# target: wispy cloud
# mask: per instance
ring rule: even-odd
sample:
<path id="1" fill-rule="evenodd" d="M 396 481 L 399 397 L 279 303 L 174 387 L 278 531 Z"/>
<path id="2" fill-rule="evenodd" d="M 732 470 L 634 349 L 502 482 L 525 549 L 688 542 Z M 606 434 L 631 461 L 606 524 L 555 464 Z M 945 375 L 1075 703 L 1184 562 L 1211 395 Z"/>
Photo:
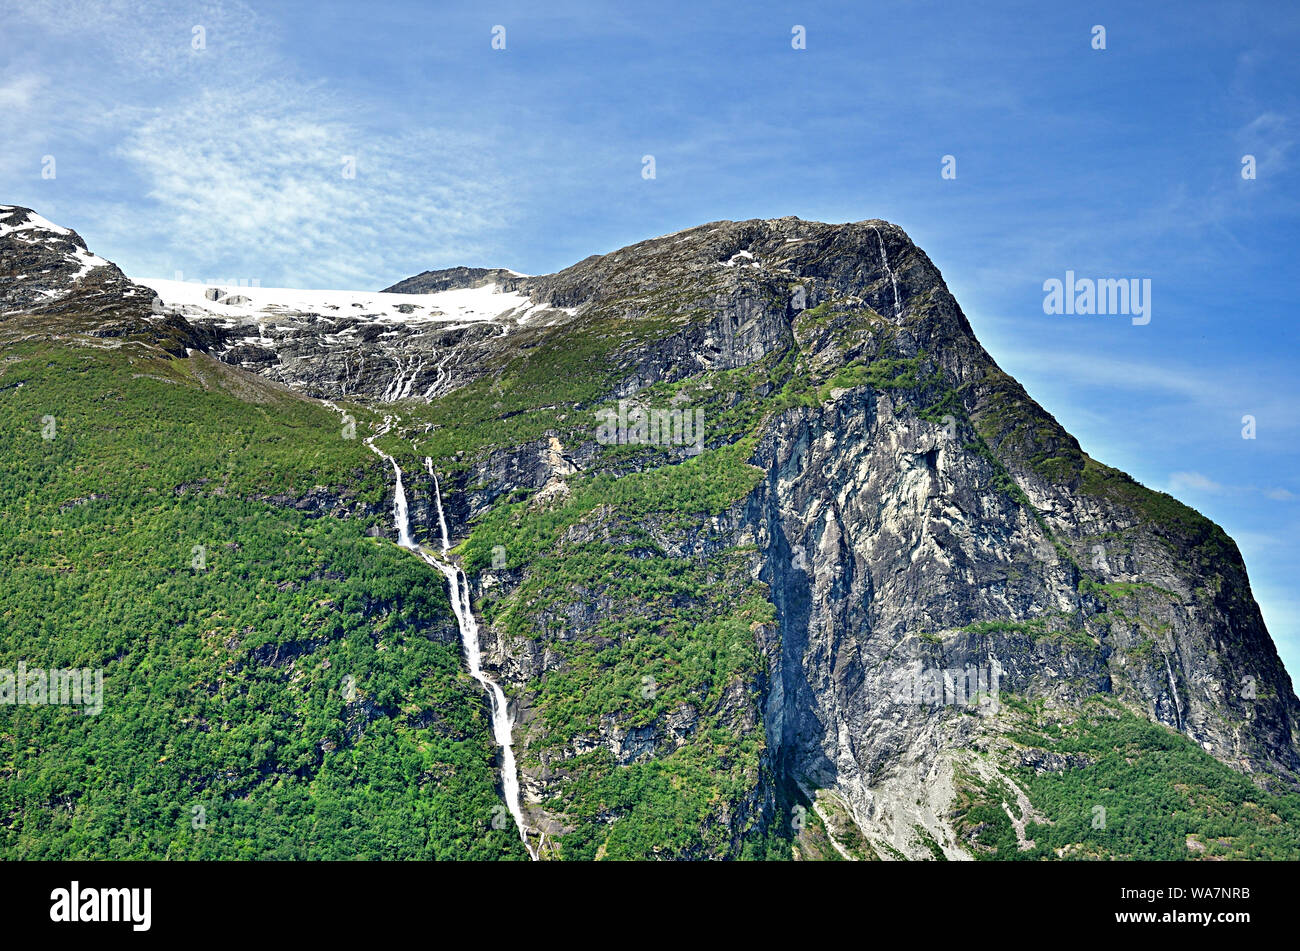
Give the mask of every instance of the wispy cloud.
<path id="1" fill-rule="evenodd" d="M 33 72 L 11 77 L 0 76 L 0 108 L 10 113 L 26 111 L 31 105 L 44 80 Z"/>
<path id="2" fill-rule="evenodd" d="M 1244 126 L 1238 136 L 1245 153 L 1254 154 L 1259 168 L 1264 174 L 1275 177 L 1289 168 L 1289 159 L 1297 140 L 1294 122 L 1291 117 L 1271 111 L 1265 111 L 1258 115 Z"/>
<path id="3" fill-rule="evenodd" d="M 1188 408 L 1229 414 L 1248 412 L 1269 422 L 1275 430 L 1289 430 L 1300 424 L 1295 411 L 1293 378 L 1287 367 L 1280 368 L 1276 378 L 1263 358 L 1252 367 L 1234 367 L 1217 362 L 1208 367 L 1188 366 L 1166 360 L 1161 363 L 1112 356 L 1095 346 L 1052 350 L 1018 343 L 1002 323 L 997 334 L 998 345 L 991 349 L 999 363 L 1025 381 L 1039 378 L 1115 393 L 1145 394 L 1149 403 L 1155 398 L 1172 399 Z M 1000 325 L 996 317 L 990 323 Z"/>
<path id="4" fill-rule="evenodd" d="M 1198 472 L 1175 472 L 1170 475 L 1169 484 L 1175 490 L 1189 489 L 1198 491 L 1219 492 L 1225 488 L 1220 484 Z"/>
<path id="5" fill-rule="evenodd" d="M 224 268 L 222 248 L 236 250 L 240 258 L 300 262 L 290 281 L 321 286 L 365 286 L 385 271 L 385 261 L 394 254 L 440 244 L 470 258 L 479 251 L 478 237 L 500 223 L 510 200 L 490 170 L 491 145 L 470 135 L 414 131 L 389 135 L 371 134 L 343 118 L 344 112 L 324 90 L 287 83 L 258 82 L 207 90 L 182 108 L 160 110 L 133 129 L 118 152 L 145 181 L 147 197 L 155 203 L 146 215 L 170 236 L 166 246 L 183 250 L 189 260 L 173 262 L 177 270 Z M 267 283 L 278 276 L 247 275 Z"/>
<path id="6" fill-rule="evenodd" d="M 42 110 L 49 122 L 24 124 L 12 173 L 33 180 L 44 149 L 59 153 L 59 187 L 30 186 L 50 213 L 57 213 L 59 197 L 77 191 L 81 216 L 72 225 L 95 237 L 97 250 L 114 258 L 117 247 L 130 248 L 130 259 L 117 261 L 138 277 L 220 273 L 269 284 L 371 287 L 437 262 L 476 263 L 485 257 L 484 241 L 507 219 L 513 198 L 493 160 L 502 148 L 488 133 L 409 124 L 367 126 L 374 105 L 351 98 L 349 88 L 302 75 L 280 54 L 276 28 L 242 3 L 212 3 L 186 9 L 129 0 L 33 0 L 19 14 L 27 30 L 84 49 L 67 67 Z M 43 87 L 34 74 L 0 75 L 0 107 L 26 105 Z M 121 201 L 121 182 L 148 200 Z M 111 179 L 119 185 L 110 192 L 99 183 Z M 244 274 L 253 260 L 261 273 Z"/>
<path id="7" fill-rule="evenodd" d="M 1297 500 L 1300 496 L 1283 487 L 1263 487 L 1251 485 L 1238 485 L 1224 484 L 1196 471 L 1180 471 L 1169 474 L 1167 489 L 1172 494 L 1188 491 L 1230 496 L 1259 495 L 1274 501 L 1287 502 Z"/>
<path id="8" fill-rule="evenodd" d="M 45 36 L 78 46 L 101 70 L 110 65 L 129 68 L 131 77 L 155 83 L 159 78 L 236 68 L 264 68 L 273 49 L 271 24 L 247 4 L 233 0 L 180 5 L 147 0 L 26 0 L 12 7 L 13 20 L 33 26 Z M 201 49 L 195 39 L 196 35 L 202 37 Z"/>

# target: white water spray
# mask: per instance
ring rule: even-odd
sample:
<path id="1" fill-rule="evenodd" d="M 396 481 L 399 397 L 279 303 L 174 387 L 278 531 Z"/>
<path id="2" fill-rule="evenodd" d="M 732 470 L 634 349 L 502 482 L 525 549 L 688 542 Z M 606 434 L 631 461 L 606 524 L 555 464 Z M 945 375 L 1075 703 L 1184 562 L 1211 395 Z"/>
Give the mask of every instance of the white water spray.
<path id="1" fill-rule="evenodd" d="M 435 557 L 415 543 L 410 533 L 408 502 L 404 487 L 402 471 L 393 457 L 379 449 L 373 441 L 390 431 L 393 419 L 385 417 L 382 428 L 364 441 L 366 446 L 391 465 L 395 475 L 393 516 L 398 532 L 398 545 L 416 553 L 423 561 L 441 572 L 447 580 L 450 600 L 458 625 L 469 672 L 489 694 L 494 739 L 502 751 L 502 785 L 506 805 L 516 824 L 522 842 L 533 860 L 538 860 L 538 854 L 529 843 L 520 803 L 520 789 L 512 738 L 513 723 L 503 689 L 483 672 L 477 622 L 473 613 L 468 580 L 458 566 L 445 559 L 450 549 L 449 534 L 441 499 L 440 487 L 430 457 L 425 458 L 426 468 L 433 480 L 439 524 L 442 559 Z M 324 404 L 339 412 L 343 410 L 326 400 Z"/>
<path id="2" fill-rule="evenodd" d="M 453 609 L 456 615 L 469 671 L 490 695 L 494 738 L 502 750 L 502 784 L 506 804 L 517 825 L 521 839 L 532 858 L 536 860 L 538 855 L 529 844 L 520 804 L 520 790 L 512 740 L 513 723 L 503 689 L 483 672 L 477 622 L 473 613 L 468 580 L 460 568 L 449 561 L 433 557 L 421 549 L 414 548 L 426 562 L 435 567 L 447 578 Z M 445 559 L 451 546 L 438 482 L 430 457 L 425 457 L 426 468 L 433 479 L 441 538 L 441 552 Z"/>
<path id="3" fill-rule="evenodd" d="M 374 444 L 374 440 L 387 433 L 392 426 L 391 417 L 385 417 L 381 430 L 364 440 L 366 446 L 391 465 L 395 476 L 395 490 L 393 508 L 393 518 L 399 534 L 398 543 L 402 547 L 414 550 L 416 547 L 409 531 L 409 510 L 403 483 L 403 473 L 393 457 L 385 453 Z"/>
<path id="4" fill-rule="evenodd" d="M 395 402 L 409 397 L 417 377 L 424 367 L 424 359 L 412 355 L 404 367 L 400 356 L 394 358 L 396 367 L 396 374 L 390 381 L 385 391 L 380 398 L 380 402 Z"/>
<path id="5" fill-rule="evenodd" d="M 435 496 L 439 521 L 441 544 L 441 551 L 444 556 L 449 552 L 449 534 L 444 514 L 440 492 L 440 485 L 434 472 L 431 457 L 425 457 L 426 470 L 434 482 Z"/>

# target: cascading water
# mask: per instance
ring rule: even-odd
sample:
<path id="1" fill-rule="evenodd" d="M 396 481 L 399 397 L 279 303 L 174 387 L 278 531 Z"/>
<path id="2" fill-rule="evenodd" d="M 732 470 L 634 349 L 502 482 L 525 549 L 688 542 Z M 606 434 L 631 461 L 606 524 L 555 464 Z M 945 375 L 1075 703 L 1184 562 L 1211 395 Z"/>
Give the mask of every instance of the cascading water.
<path id="1" fill-rule="evenodd" d="M 520 791 L 512 741 L 512 721 L 504 693 L 500 686 L 483 673 L 477 622 L 473 614 L 468 580 L 459 567 L 449 561 L 435 558 L 422 550 L 416 549 L 422 558 L 442 572 L 447 579 L 453 607 L 460 629 L 469 671 L 488 693 L 491 703 L 494 736 L 502 751 L 502 783 L 506 804 L 518 827 L 522 841 L 533 859 L 539 857 L 528 842 L 520 804 Z M 450 548 L 449 535 L 440 493 L 440 485 L 434 472 L 431 458 L 425 457 L 426 468 L 433 480 L 441 538 L 441 554 L 446 557 Z"/>
<path id="2" fill-rule="evenodd" d="M 434 483 L 436 504 L 438 513 L 441 543 L 441 551 L 444 556 L 449 552 L 449 534 L 444 514 L 440 492 L 440 486 L 433 468 L 431 457 L 425 457 L 426 468 Z"/>
<path id="3" fill-rule="evenodd" d="M 878 230 L 873 226 L 873 230 L 877 234 L 884 268 L 890 279 L 892 287 L 894 300 L 894 316 L 897 317 L 901 316 L 901 309 L 900 305 L 896 278 L 889 264 L 882 236 Z"/>
<path id="4" fill-rule="evenodd" d="M 393 517 L 399 533 L 398 544 L 402 547 L 413 550 L 418 550 L 409 531 L 409 510 L 403 483 L 403 474 L 395 459 L 382 451 L 374 444 L 374 440 L 386 433 L 391 427 L 390 418 L 386 417 L 382 430 L 365 440 L 366 446 L 389 463 L 395 473 L 395 491 L 393 509 Z"/>
<path id="5" fill-rule="evenodd" d="M 414 552 L 424 561 L 441 572 L 447 580 L 451 604 L 457 620 L 468 669 L 489 695 L 494 738 L 502 752 L 502 785 L 506 805 L 516 824 L 522 842 L 533 860 L 538 860 L 538 854 L 529 843 L 520 805 L 520 790 L 512 737 L 513 724 L 503 689 L 483 672 L 477 622 L 473 613 L 468 581 L 461 569 L 446 559 L 450 548 L 449 534 L 441 499 L 440 487 L 430 457 L 425 458 L 426 469 L 433 480 L 440 532 L 441 558 L 436 558 L 416 543 L 410 533 L 408 500 L 405 493 L 402 470 L 393 457 L 377 447 L 373 442 L 391 429 L 393 418 L 385 416 L 381 430 L 364 440 L 365 445 L 392 467 L 395 477 L 393 516 L 397 528 L 399 545 Z M 342 409 L 328 401 L 323 404 L 342 414 Z"/>
<path id="6" fill-rule="evenodd" d="M 380 398 L 381 402 L 394 402 L 407 398 L 410 394 L 416 378 L 424 366 L 424 360 L 417 357 L 412 356 L 404 367 L 400 357 L 395 358 L 396 374 L 390 381 L 385 391 Z"/>

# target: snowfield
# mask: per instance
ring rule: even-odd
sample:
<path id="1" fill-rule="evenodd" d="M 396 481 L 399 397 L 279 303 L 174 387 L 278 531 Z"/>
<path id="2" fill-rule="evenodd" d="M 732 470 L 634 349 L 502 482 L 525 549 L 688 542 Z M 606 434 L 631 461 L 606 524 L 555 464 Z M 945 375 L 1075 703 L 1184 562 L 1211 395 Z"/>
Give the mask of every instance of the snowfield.
<path id="1" fill-rule="evenodd" d="M 137 278 L 135 282 L 153 289 L 167 307 L 198 308 L 216 317 L 255 318 L 294 314 L 316 314 L 322 317 L 365 316 L 377 321 L 404 324 L 429 321 L 463 323 L 509 318 L 525 321 L 536 312 L 549 309 L 516 292 L 503 292 L 495 285 L 425 294 L 415 294 L 341 290 L 318 290 L 208 284 L 179 280 Z M 209 288 L 221 292 L 215 301 L 209 297 Z"/>

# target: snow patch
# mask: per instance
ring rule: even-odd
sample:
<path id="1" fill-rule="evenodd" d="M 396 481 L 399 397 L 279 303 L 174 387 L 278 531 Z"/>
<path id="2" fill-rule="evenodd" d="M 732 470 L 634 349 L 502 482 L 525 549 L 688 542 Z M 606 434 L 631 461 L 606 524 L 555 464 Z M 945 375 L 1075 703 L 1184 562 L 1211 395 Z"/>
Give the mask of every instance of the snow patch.
<path id="1" fill-rule="evenodd" d="M 495 284 L 424 294 L 413 294 L 342 290 L 321 290 L 241 286 L 230 288 L 229 298 L 214 302 L 205 297 L 206 285 L 194 282 L 145 278 L 136 282 L 155 290 L 165 305 L 201 309 L 216 316 L 247 317 L 298 313 L 319 314 L 323 311 L 355 310 L 377 322 L 400 325 L 424 322 L 448 322 L 469 323 L 487 321 L 517 314 L 528 316 L 540 309 L 551 309 L 534 303 L 526 294 L 503 292 Z M 412 312 L 402 314 L 401 306 Z M 575 309 L 565 309 L 571 316 Z"/>
<path id="2" fill-rule="evenodd" d="M 52 235 L 62 237 L 72 237 L 71 231 L 54 224 L 35 212 L 25 212 L 25 219 L 17 224 L 8 224 L 0 223 L 0 238 L 12 234 L 25 243 L 30 244 L 39 244 L 45 236 Z M 95 268 L 109 265 L 108 261 L 95 255 L 84 248 L 74 245 L 66 258 L 71 263 L 76 265 L 79 270 L 69 279 L 74 282 L 79 281 Z M 0 206 L 2 210 L 12 211 L 15 206 Z M 58 292 L 45 292 L 48 297 L 58 296 Z M 47 273 L 55 269 L 49 268 L 40 273 Z"/>
<path id="3" fill-rule="evenodd" d="M 79 247 L 74 249 L 74 257 L 79 267 L 78 273 L 72 276 L 72 280 L 79 281 L 95 268 L 109 265 L 108 261 L 93 254 L 85 249 Z"/>
<path id="4" fill-rule="evenodd" d="M 748 251 L 739 251 L 731 256 L 730 260 L 723 262 L 725 266 L 729 267 L 740 266 L 748 266 L 759 267 L 760 264 L 752 253 Z"/>
<path id="5" fill-rule="evenodd" d="M 70 236 L 72 232 L 54 224 L 35 212 L 27 212 L 25 221 L 17 225 L 0 224 L 0 237 L 19 231 L 45 231 L 62 236 Z M 6 210 L 12 210 L 12 206 L 8 206 Z"/>

